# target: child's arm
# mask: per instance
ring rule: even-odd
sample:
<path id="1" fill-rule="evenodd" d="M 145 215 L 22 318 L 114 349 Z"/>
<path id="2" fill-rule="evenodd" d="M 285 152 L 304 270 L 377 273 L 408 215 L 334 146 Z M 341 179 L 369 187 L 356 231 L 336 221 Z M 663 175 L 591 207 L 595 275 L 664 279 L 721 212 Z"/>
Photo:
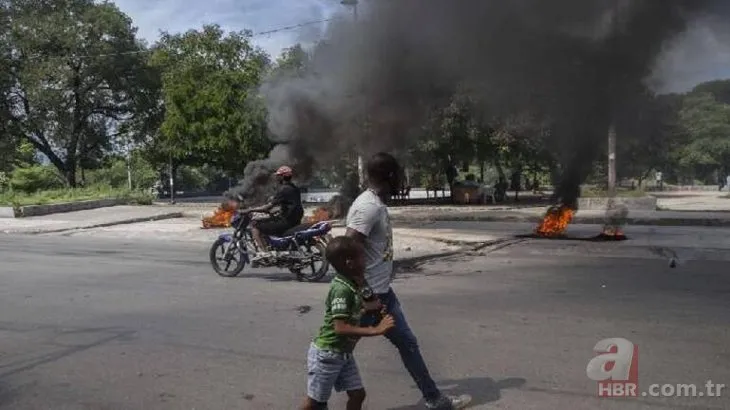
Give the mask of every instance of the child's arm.
<path id="1" fill-rule="evenodd" d="M 354 326 L 348 323 L 343 319 L 337 319 L 333 320 L 335 333 L 339 335 L 347 336 L 370 337 L 383 335 L 394 326 L 394 318 L 390 315 L 386 315 L 376 327 L 364 327 Z"/>

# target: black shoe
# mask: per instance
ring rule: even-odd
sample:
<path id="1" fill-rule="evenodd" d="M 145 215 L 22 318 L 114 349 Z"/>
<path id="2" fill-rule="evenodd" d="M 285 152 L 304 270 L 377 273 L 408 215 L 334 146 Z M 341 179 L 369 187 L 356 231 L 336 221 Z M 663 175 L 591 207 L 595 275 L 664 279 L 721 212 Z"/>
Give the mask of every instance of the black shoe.
<path id="1" fill-rule="evenodd" d="M 463 409 L 469 405 L 472 400 L 471 396 L 464 394 L 466 395 L 454 396 L 442 396 L 438 399 L 434 401 L 430 402 L 426 401 L 426 406 L 428 409 L 441 410 L 454 410 Z"/>

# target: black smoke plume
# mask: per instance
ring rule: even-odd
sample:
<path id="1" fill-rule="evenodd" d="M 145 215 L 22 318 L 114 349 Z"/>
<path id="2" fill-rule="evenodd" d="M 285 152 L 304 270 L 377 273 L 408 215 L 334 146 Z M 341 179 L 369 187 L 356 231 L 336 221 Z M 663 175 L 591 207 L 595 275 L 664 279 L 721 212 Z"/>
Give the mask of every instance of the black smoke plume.
<path id="1" fill-rule="evenodd" d="M 431 110 L 449 100 L 457 90 L 476 102 L 480 117 L 501 121 L 527 113 L 550 123 L 550 144 L 561 164 L 562 179 L 555 192 L 556 200 L 575 207 L 579 188 L 602 151 L 608 130 L 625 103 L 644 91 L 643 81 L 651 74 L 658 56 L 668 42 L 684 31 L 687 23 L 713 3 L 709 0 L 396 0 L 390 1 L 362 1 L 359 21 L 344 19 L 331 25 L 323 41 L 315 48 L 305 73 L 267 83 L 262 90 L 268 106 L 270 131 L 280 142 L 289 144 L 291 158 L 303 166 L 298 175 L 304 176 L 319 166 L 327 165 L 355 149 L 363 152 L 407 150 L 423 135 L 422 128 Z M 245 184 L 255 184 L 247 173 Z"/>

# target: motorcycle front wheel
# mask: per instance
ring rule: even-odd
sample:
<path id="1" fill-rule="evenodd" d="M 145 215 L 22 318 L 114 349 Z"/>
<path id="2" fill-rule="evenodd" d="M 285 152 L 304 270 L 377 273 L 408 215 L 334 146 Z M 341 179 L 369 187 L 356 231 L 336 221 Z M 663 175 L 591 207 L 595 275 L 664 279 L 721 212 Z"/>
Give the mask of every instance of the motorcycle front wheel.
<path id="1" fill-rule="evenodd" d="M 301 268 L 290 268 L 291 272 L 296 275 L 298 280 L 309 282 L 318 282 L 327 275 L 329 268 L 329 264 L 325 257 L 326 244 L 318 240 L 315 244 L 301 247 L 300 252 L 304 254 L 311 253 L 312 259 L 310 263 Z"/>
<path id="2" fill-rule="evenodd" d="M 236 277 L 242 272 L 246 265 L 246 261 L 243 254 L 237 246 L 235 242 L 229 241 L 219 238 L 212 245 L 209 253 L 210 261 L 215 272 L 222 277 Z"/>

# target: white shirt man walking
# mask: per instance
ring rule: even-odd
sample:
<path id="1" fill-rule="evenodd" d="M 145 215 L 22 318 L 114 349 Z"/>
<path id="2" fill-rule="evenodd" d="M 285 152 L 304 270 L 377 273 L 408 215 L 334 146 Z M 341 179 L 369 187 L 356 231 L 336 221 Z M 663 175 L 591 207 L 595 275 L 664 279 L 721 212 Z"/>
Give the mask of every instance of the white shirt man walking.
<path id="1" fill-rule="evenodd" d="M 379 304 L 385 305 L 387 312 L 395 319 L 395 327 L 384 335 L 398 348 L 403 363 L 423 395 L 427 408 L 444 410 L 461 409 L 467 406 L 471 400 L 471 396 L 452 397 L 443 395 L 436 386 L 421 355 L 415 336 L 409 327 L 400 304 L 391 286 L 393 267 L 393 241 L 392 228 L 386 203 L 400 189 L 400 167 L 397 161 L 392 155 L 385 153 L 377 153 L 368 161 L 366 169 L 369 187 L 354 201 L 347 215 L 347 235 L 362 243 L 366 251 L 366 266 L 365 278 L 368 285 L 378 297 Z"/>

